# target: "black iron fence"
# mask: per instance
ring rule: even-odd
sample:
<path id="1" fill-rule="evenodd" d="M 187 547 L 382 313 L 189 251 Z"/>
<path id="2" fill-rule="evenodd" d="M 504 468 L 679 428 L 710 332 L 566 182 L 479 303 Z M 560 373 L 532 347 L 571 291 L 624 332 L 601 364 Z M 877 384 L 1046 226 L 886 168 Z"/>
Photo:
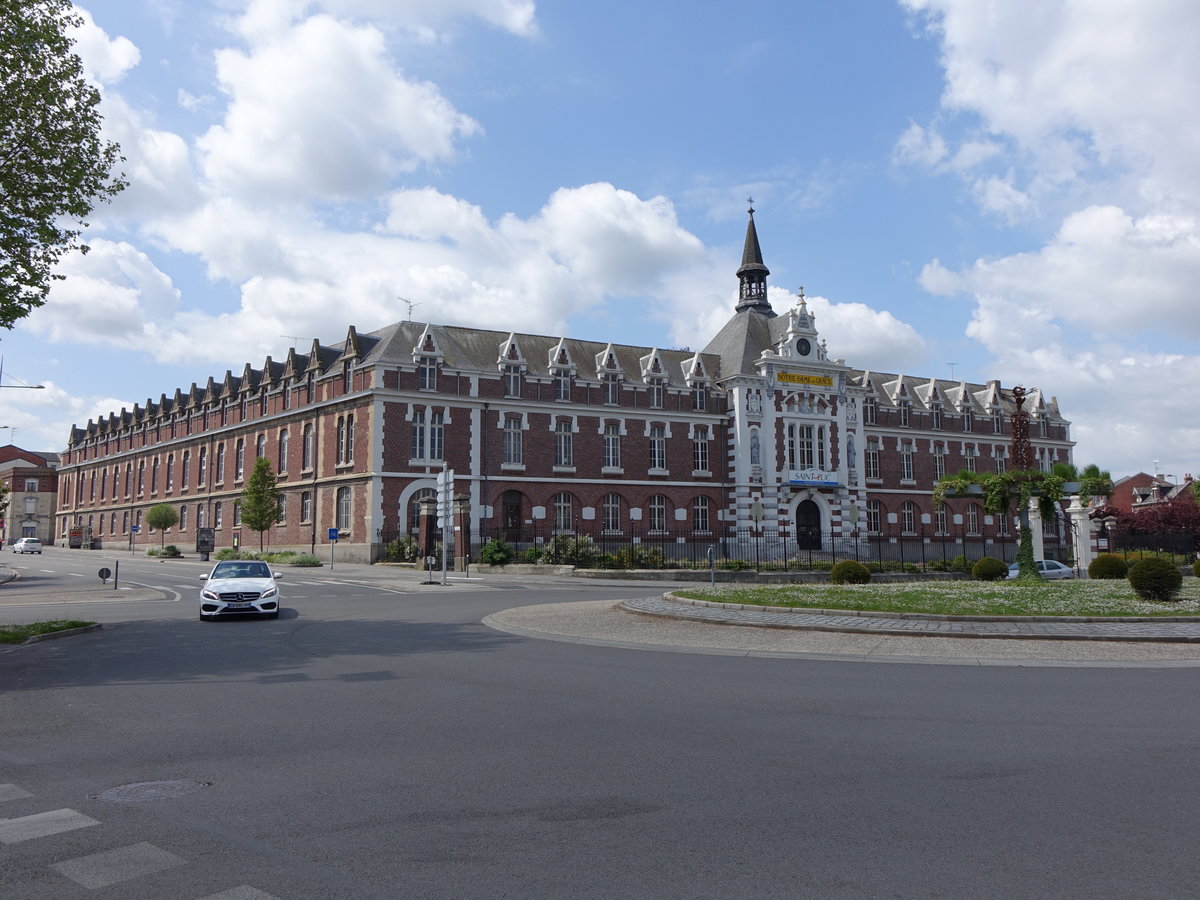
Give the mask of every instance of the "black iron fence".
<path id="1" fill-rule="evenodd" d="M 466 556 L 479 563 L 482 545 L 495 537 L 513 548 L 515 562 L 538 562 L 605 568 L 707 568 L 711 563 L 722 569 L 752 569 L 762 571 L 810 571 L 827 569 L 840 560 L 852 559 L 882 570 L 919 572 L 965 570 L 986 555 L 1010 564 L 1016 557 L 1018 543 L 1015 535 L 977 535 L 961 531 L 948 533 L 887 531 L 850 535 L 814 529 L 741 529 L 718 533 L 700 533 L 687 529 L 654 530 L 635 526 L 615 533 L 583 522 L 570 532 L 557 532 L 545 523 L 538 522 L 485 535 L 455 549 L 454 556 Z M 385 559 L 391 551 L 401 551 L 411 560 L 433 553 L 436 548 L 418 547 L 415 538 L 394 533 L 380 535 Z M 1074 554 L 1068 540 L 1044 534 L 1044 557 L 1070 562 Z M 454 537 L 461 542 L 461 531 Z"/>

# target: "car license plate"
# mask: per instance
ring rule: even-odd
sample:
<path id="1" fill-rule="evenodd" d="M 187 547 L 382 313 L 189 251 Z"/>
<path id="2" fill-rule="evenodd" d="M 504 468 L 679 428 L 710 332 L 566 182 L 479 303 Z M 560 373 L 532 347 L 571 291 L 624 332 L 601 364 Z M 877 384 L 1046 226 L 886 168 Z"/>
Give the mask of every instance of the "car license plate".
<path id="1" fill-rule="evenodd" d="M 226 605 L 226 609 L 237 609 L 250 608 L 254 605 L 249 602 L 228 602 Z"/>

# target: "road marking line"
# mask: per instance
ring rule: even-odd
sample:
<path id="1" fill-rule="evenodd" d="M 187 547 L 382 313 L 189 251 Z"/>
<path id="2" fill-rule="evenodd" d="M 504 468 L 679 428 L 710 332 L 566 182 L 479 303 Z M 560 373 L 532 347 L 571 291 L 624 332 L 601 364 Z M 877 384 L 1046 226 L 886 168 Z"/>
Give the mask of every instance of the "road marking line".
<path id="1" fill-rule="evenodd" d="M 0 801 L 4 801 L 17 799 L 21 799 L 33 796 L 32 794 L 15 785 L 10 783 L 0 784 Z"/>
<path id="2" fill-rule="evenodd" d="M 11 844 L 100 824 L 99 822 L 72 809 L 61 809 L 12 819 L 0 820 L 0 843 Z"/>
<path id="3" fill-rule="evenodd" d="M 186 863 L 184 859 L 146 842 L 140 843 L 55 864 L 53 868 L 85 888 L 94 889 L 108 886 Z"/>

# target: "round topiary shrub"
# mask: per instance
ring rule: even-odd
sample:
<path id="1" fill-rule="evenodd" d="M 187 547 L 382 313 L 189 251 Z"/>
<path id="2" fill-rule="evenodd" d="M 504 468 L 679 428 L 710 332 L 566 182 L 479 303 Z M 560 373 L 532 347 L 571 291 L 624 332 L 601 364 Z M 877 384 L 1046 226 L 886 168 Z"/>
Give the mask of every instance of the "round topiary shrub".
<path id="1" fill-rule="evenodd" d="M 844 560 L 835 564 L 830 571 L 830 581 L 835 584 L 865 584 L 871 581 L 871 572 L 868 567 L 854 560 Z"/>
<path id="2" fill-rule="evenodd" d="M 483 545 L 480 551 L 480 558 L 485 564 L 493 566 L 503 566 L 511 562 L 515 555 L 515 548 L 510 544 L 498 538 L 494 538 Z"/>
<path id="3" fill-rule="evenodd" d="M 1141 599 L 1158 602 L 1168 602 L 1174 600 L 1182 585 L 1183 576 L 1178 566 L 1168 560 L 1157 558 L 1145 558 L 1135 563 L 1129 568 L 1128 579 L 1133 589 Z"/>
<path id="4" fill-rule="evenodd" d="M 971 569 L 971 575 L 974 580 L 987 581 L 993 581 L 1006 578 L 1008 573 L 1008 567 L 1002 560 L 985 556 L 976 562 Z"/>
<path id="5" fill-rule="evenodd" d="M 1107 580 L 1119 580 L 1127 577 L 1129 568 L 1124 559 L 1118 555 L 1109 553 L 1099 555 L 1089 564 L 1087 572 L 1090 579 Z"/>

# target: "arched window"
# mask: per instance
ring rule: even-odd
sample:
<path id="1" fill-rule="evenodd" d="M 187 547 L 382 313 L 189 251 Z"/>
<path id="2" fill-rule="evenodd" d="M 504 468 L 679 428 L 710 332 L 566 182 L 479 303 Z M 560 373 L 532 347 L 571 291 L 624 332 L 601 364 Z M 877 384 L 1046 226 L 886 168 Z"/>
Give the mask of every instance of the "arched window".
<path id="1" fill-rule="evenodd" d="M 245 442 L 243 438 L 238 438 L 235 445 L 235 480 L 239 481 L 243 479 L 244 475 L 245 447 Z"/>
<path id="2" fill-rule="evenodd" d="M 336 496 L 336 527 L 341 531 L 349 531 L 351 522 L 351 489 L 347 486 L 338 488 Z"/>
<path id="3" fill-rule="evenodd" d="M 302 470 L 309 470 L 313 468 L 314 437 L 314 430 L 311 424 L 304 425 L 302 440 Z"/>
<path id="4" fill-rule="evenodd" d="M 306 523 L 312 521 L 313 509 L 313 493 L 310 491 L 304 491 L 301 495 L 301 521 Z"/>
<path id="5" fill-rule="evenodd" d="M 648 508 L 648 526 L 650 531 L 655 532 L 662 532 L 666 530 L 667 514 L 667 500 L 665 496 L 660 494 L 652 496 L 649 501 Z"/>
<path id="6" fill-rule="evenodd" d="M 866 509 L 867 515 L 867 531 L 870 533 L 877 533 L 881 532 L 882 511 L 879 500 L 868 500 Z"/>
<path id="7" fill-rule="evenodd" d="M 601 504 L 602 522 L 602 531 L 607 532 L 620 532 L 622 527 L 621 498 L 617 493 L 609 493 L 604 496 Z"/>
<path id="8" fill-rule="evenodd" d="M 569 492 L 560 492 L 553 497 L 554 527 L 555 532 L 572 532 L 574 528 L 574 498 Z"/>
<path id="9" fill-rule="evenodd" d="M 436 490 L 432 488 L 423 488 L 416 491 L 409 500 L 408 513 L 408 533 L 415 536 L 419 533 L 419 522 L 421 506 L 421 501 L 427 498 L 436 498 Z"/>
<path id="10" fill-rule="evenodd" d="M 262 434 L 257 436 L 256 445 L 256 458 L 265 458 L 266 454 L 266 436 Z"/>
<path id="11" fill-rule="evenodd" d="M 289 434 L 287 430 L 282 430 L 279 435 L 277 472 L 284 473 L 287 471 L 289 446 Z"/>

